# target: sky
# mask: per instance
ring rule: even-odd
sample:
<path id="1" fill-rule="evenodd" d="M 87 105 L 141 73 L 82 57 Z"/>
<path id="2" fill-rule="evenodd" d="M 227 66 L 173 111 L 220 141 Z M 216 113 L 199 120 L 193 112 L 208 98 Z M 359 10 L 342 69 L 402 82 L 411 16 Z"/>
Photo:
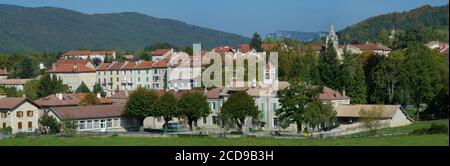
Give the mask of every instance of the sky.
<path id="1" fill-rule="evenodd" d="M 9 4 L 30 7 L 40 7 L 47 6 L 64 8 L 73 10 L 88 14 L 103 13 L 136 12 L 159 18 L 166 18 L 178 20 L 191 24 L 213 29 L 229 32 L 249 37 L 255 32 L 257 32 L 264 35 L 279 30 L 287 30 L 308 32 L 327 31 L 332 23 L 339 30 L 370 17 L 385 13 L 406 11 L 427 4 L 434 6 L 439 6 L 448 4 L 449 0 L 0 0 L 0 4 Z"/>

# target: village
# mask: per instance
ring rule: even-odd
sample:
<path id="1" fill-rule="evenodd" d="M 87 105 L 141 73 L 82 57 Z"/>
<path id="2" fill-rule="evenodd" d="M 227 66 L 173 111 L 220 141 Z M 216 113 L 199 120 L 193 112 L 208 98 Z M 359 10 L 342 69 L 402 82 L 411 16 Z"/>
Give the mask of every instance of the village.
<path id="1" fill-rule="evenodd" d="M 10 128 L 10 134 L 25 133 L 41 133 L 50 130 L 50 126 L 42 125 L 43 118 L 53 117 L 58 122 L 62 122 L 69 117 L 72 122 L 77 133 L 157 133 L 220 134 L 234 132 L 237 124 L 230 128 L 225 126 L 220 116 L 222 107 L 227 100 L 235 94 L 243 92 L 252 98 L 258 111 L 258 117 L 246 116 L 244 122 L 237 122 L 244 135 L 280 136 L 285 135 L 308 137 L 340 136 L 371 130 L 364 126 L 363 118 L 378 122 L 376 128 L 385 128 L 409 125 L 414 122 L 414 117 L 409 116 L 402 105 L 362 104 L 352 104 L 351 97 L 347 96 L 345 90 L 341 91 L 324 86 L 318 94 L 318 98 L 322 103 L 330 106 L 334 115 L 331 121 L 321 122 L 317 125 L 291 123 L 283 127 L 276 112 L 281 108 L 279 91 L 289 90 L 291 86 L 290 82 L 278 80 L 278 64 L 266 63 L 262 71 L 264 78 L 257 80 L 245 80 L 241 86 L 235 86 L 237 80 L 231 80 L 232 84 L 219 87 L 202 87 L 193 75 L 194 71 L 204 71 L 211 62 L 200 58 L 196 59 L 184 52 L 177 52 L 172 48 L 167 49 L 157 49 L 151 52 L 151 60 L 144 60 L 137 58 L 133 55 L 125 55 L 126 61 L 116 61 L 116 51 L 100 51 L 78 50 L 67 51 L 48 70 L 41 64 L 39 68 L 53 78 L 57 78 L 68 88 L 68 92 L 58 92 L 36 100 L 30 100 L 25 97 L 11 97 L 1 96 L 0 101 L 0 110 L 1 114 L 0 123 L 2 129 Z M 150 90 L 160 97 L 170 92 L 177 100 L 181 100 L 186 94 L 195 93 L 203 95 L 208 104 L 208 114 L 196 118 L 191 122 L 187 116 L 149 116 L 141 118 L 126 115 L 124 111 L 131 106 L 130 98 L 135 92 L 144 89 Z M 338 59 L 343 59 L 344 50 L 359 54 L 363 52 L 370 52 L 387 57 L 392 50 L 380 43 L 370 43 L 339 45 L 338 37 L 332 25 L 324 45 L 314 45 L 313 50 L 319 53 L 333 46 L 336 51 Z M 268 44 L 262 44 L 263 51 L 259 52 L 246 43 L 235 48 L 228 46 L 219 47 L 208 50 L 202 50 L 197 53 L 202 57 L 209 53 L 216 53 L 223 57 L 234 59 L 245 56 L 263 54 L 276 50 L 274 45 Z M 8 79 L 8 70 L 0 70 L 0 86 L 23 91 L 26 83 L 33 79 Z M 448 44 L 430 43 L 427 47 L 437 49 L 448 57 Z M 374 115 L 363 115 L 361 110 L 381 110 L 381 113 Z M 95 103 L 85 104 L 90 98 Z M 44 75 L 39 75 L 36 79 L 43 79 Z M 85 92 L 80 92 L 80 88 L 86 88 Z M 62 128 L 55 132 L 64 132 Z M 194 125 L 190 130 L 190 122 Z M 187 61 L 181 57 L 188 57 Z"/>

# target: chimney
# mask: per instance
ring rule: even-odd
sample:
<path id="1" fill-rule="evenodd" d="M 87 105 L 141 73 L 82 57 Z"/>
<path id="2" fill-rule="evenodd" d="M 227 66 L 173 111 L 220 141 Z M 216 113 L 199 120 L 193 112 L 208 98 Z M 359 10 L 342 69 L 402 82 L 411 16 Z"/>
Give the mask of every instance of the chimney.
<path id="1" fill-rule="evenodd" d="M 342 96 L 346 96 L 346 93 L 344 89 L 342 92 Z"/>
<path id="2" fill-rule="evenodd" d="M 99 100 L 101 98 L 101 94 L 99 93 L 96 94 L 96 95 Z"/>
<path id="3" fill-rule="evenodd" d="M 77 70 L 78 66 L 77 64 L 73 64 L 73 70 Z"/>
<path id="4" fill-rule="evenodd" d="M 53 63 L 52 65 L 52 69 L 55 70 L 56 68 L 56 63 Z"/>
<path id="5" fill-rule="evenodd" d="M 208 90 L 206 86 L 205 86 L 204 90 L 204 94 L 207 94 Z"/>
<path id="6" fill-rule="evenodd" d="M 57 93 L 56 96 L 59 100 L 63 100 L 62 93 Z"/>

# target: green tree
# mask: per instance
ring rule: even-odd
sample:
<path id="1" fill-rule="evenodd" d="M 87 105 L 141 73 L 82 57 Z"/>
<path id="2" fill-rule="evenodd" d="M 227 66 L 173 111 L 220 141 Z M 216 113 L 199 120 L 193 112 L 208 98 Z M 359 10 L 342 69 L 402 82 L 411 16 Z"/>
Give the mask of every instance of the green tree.
<path id="1" fill-rule="evenodd" d="M 144 52 L 138 57 L 142 60 L 149 61 L 153 60 L 152 59 L 151 55 L 147 54 L 149 53 Z"/>
<path id="2" fill-rule="evenodd" d="M 79 104 L 82 106 L 93 105 L 101 104 L 100 103 L 100 102 L 95 93 L 87 93 L 84 97 L 80 102 Z"/>
<path id="3" fill-rule="evenodd" d="M 227 117 L 233 119 L 231 120 L 237 124 L 238 130 L 242 132 L 242 128 L 245 123 L 245 119 L 249 117 L 253 118 L 254 119 L 258 118 L 259 112 L 257 107 L 253 98 L 244 91 L 240 91 L 240 92 L 233 93 L 224 103 L 222 107 L 221 108 L 221 114 L 222 114 Z"/>
<path id="4" fill-rule="evenodd" d="M 279 71 L 278 69 L 279 75 L 279 77 L 283 80 L 288 80 L 288 79 L 291 74 L 292 70 L 296 70 L 292 68 L 294 67 L 293 66 L 295 61 L 295 54 L 293 50 L 291 49 L 287 50 L 283 50 L 280 48 L 277 49 L 279 55 L 278 57 L 279 67 Z"/>
<path id="5" fill-rule="evenodd" d="M 76 90 L 76 93 L 89 93 L 90 91 L 90 90 L 84 82 L 83 80 L 80 85 Z"/>
<path id="6" fill-rule="evenodd" d="M 139 123 L 140 126 L 142 126 L 143 121 L 146 117 L 151 116 L 154 114 L 157 105 L 157 101 L 158 97 L 156 93 L 154 91 L 143 88 L 138 88 L 130 95 L 125 107 L 124 114 L 126 116 L 137 119 Z"/>
<path id="7" fill-rule="evenodd" d="M 382 106 L 376 106 L 371 109 L 367 110 L 362 109 L 361 111 L 360 109 L 359 115 L 360 115 L 363 126 L 368 130 L 370 135 L 376 135 L 377 130 L 381 125 L 380 121 L 379 121 L 383 114 L 383 110 L 384 110 Z"/>
<path id="8" fill-rule="evenodd" d="M 37 92 L 39 87 L 39 80 L 31 80 L 27 82 L 24 86 L 24 92 L 27 98 L 31 100 L 35 100 L 39 99 Z"/>
<path id="9" fill-rule="evenodd" d="M 167 129 L 169 121 L 170 121 L 175 117 L 179 117 L 180 115 L 181 114 L 177 104 L 177 100 L 174 94 L 170 92 L 166 92 L 160 97 L 159 98 L 157 103 L 156 116 L 162 116 L 165 122 L 163 126 L 164 129 Z"/>
<path id="10" fill-rule="evenodd" d="M 95 94 L 99 93 L 103 93 L 104 91 L 102 86 L 98 83 L 96 83 L 93 88 L 93 93 L 97 93 Z"/>
<path id="11" fill-rule="evenodd" d="M 251 48 L 256 50 L 258 52 L 262 52 L 263 50 L 261 46 L 262 46 L 262 41 L 261 36 L 257 33 L 255 32 L 252 37 L 249 45 L 250 45 Z"/>
<path id="12" fill-rule="evenodd" d="M 49 116 L 46 112 L 39 120 L 39 124 L 43 126 L 43 132 L 46 134 L 51 134 L 58 133 L 61 129 L 62 126 L 61 125 L 53 116 Z"/>
<path id="13" fill-rule="evenodd" d="M 207 117 L 210 113 L 210 109 L 206 96 L 199 92 L 192 92 L 190 93 L 184 93 L 181 98 L 179 102 L 179 106 L 181 115 L 187 117 L 188 123 L 190 129 L 191 131 L 194 121 L 196 125 L 198 119 L 202 117 Z"/>
<path id="14" fill-rule="evenodd" d="M 23 91 L 19 90 L 18 90 L 14 87 L 10 87 L 12 88 L 6 88 L 6 96 L 9 97 L 22 97 L 23 95 Z"/>
<path id="15" fill-rule="evenodd" d="M 42 76 L 41 80 L 39 82 L 39 86 L 37 91 L 38 97 L 39 98 L 45 97 L 52 94 L 67 92 L 68 87 L 62 84 L 62 80 L 58 79 L 54 74 L 52 77 L 47 73 L 44 73 Z"/>
<path id="16" fill-rule="evenodd" d="M 343 90 L 342 86 L 340 82 L 341 81 L 340 74 L 339 61 L 337 57 L 337 53 L 334 47 L 333 46 L 331 39 L 328 43 L 327 49 L 324 51 L 320 57 L 319 64 L 319 69 L 321 76 L 321 81 L 324 85 L 337 90 Z"/>
<path id="17" fill-rule="evenodd" d="M 362 57 L 356 54 L 353 54 L 347 51 L 344 51 L 344 56 L 343 54 L 344 60 L 342 66 L 341 64 L 342 80 L 342 84 L 345 90 L 347 95 L 351 98 L 351 103 L 355 103 L 360 104 L 366 103 L 367 95 L 367 93 L 365 81 L 365 77 L 363 67 L 363 61 Z"/>
<path id="18" fill-rule="evenodd" d="M 377 103 L 395 104 L 402 103 L 406 103 L 402 98 L 404 91 L 404 86 L 405 72 L 402 66 L 404 62 L 404 54 L 400 51 L 392 51 L 386 59 L 380 62 L 373 70 L 372 78 L 374 85 L 374 92 L 371 97 L 374 101 L 378 101 Z"/>
<path id="19" fill-rule="evenodd" d="M 296 57 L 292 70 L 290 73 L 292 73 L 291 78 L 299 77 L 302 80 L 313 85 L 319 85 L 321 84 L 319 68 L 319 58 L 320 58 L 319 54 L 314 51 L 312 47 L 312 45 L 307 45 L 301 53 L 302 53 L 300 56 Z"/>
<path id="20" fill-rule="evenodd" d="M 36 71 L 36 67 L 34 67 L 31 59 L 27 56 L 26 55 L 24 59 L 22 59 L 22 60 L 19 65 L 20 65 L 20 69 L 19 76 L 21 78 L 31 78 L 35 75 Z"/>
<path id="21" fill-rule="evenodd" d="M 441 83 L 440 85 L 441 77 L 439 71 L 439 63 L 434 59 L 441 56 L 441 55 L 423 45 L 419 44 L 412 44 L 406 49 L 404 66 L 404 70 L 407 71 L 405 75 L 406 77 L 406 85 L 408 90 L 411 97 L 411 101 L 416 107 L 416 119 L 419 120 L 420 110 L 421 104 L 428 102 L 434 97 L 436 96 L 441 89 Z"/>
<path id="22" fill-rule="evenodd" d="M 183 48 L 182 47 L 181 51 L 186 53 L 191 56 L 193 56 L 193 50 L 192 46 L 187 46 Z"/>
<path id="23" fill-rule="evenodd" d="M 331 127 L 333 120 L 335 116 L 335 113 L 330 104 L 324 104 L 323 101 L 319 100 L 320 99 L 315 99 L 315 100 L 311 102 L 305 107 L 303 120 L 305 124 L 306 124 L 313 128 L 313 130 L 321 126 L 323 130 L 324 128 Z"/>
<path id="24" fill-rule="evenodd" d="M 322 88 L 308 85 L 307 86 L 304 82 L 297 78 L 296 78 L 289 81 L 290 85 L 287 89 L 279 91 L 280 101 L 281 106 L 277 111 L 276 109 L 276 114 L 280 121 L 288 122 L 289 124 L 293 123 L 297 123 L 297 132 L 301 132 L 302 128 L 302 123 L 304 119 L 304 113 L 306 106 L 318 98 L 319 93 L 322 91 Z"/>
<path id="25" fill-rule="evenodd" d="M 75 136 L 76 130 L 78 126 L 77 125 L 73 119 L 72 117 L 68 116 L 66 117 L 65 117 L 61 120 L 60 124 L 61 128 L 64 133 L 65 137 L 66 136 L 72 137 Z"/>

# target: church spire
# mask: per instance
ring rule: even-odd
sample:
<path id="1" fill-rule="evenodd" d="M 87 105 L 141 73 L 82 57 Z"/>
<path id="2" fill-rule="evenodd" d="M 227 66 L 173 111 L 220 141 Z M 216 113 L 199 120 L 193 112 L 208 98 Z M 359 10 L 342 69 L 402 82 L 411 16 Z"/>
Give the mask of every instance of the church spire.
<path id="1" fill-rule="evenodd" d="M 331 24 L 329 33 L 326 38 L 326 47 L 328 47 L 328 42 L 331 40 L 332 43 L 334 48 L 337 49 L 338 47 L 338 37 L 335 31 L 334 26 L 335 25 Z"/>

